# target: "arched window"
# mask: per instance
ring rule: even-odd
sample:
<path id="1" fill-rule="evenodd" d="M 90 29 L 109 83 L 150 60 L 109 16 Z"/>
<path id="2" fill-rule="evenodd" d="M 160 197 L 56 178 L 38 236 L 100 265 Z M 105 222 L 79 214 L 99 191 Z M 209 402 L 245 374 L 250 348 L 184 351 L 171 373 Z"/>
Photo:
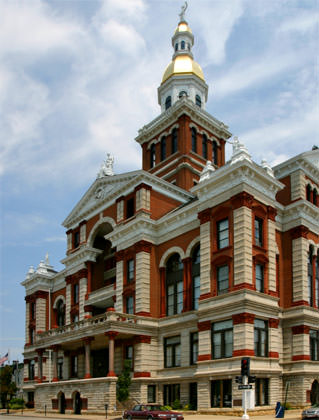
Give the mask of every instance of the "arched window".
<path id="1" fill-rule="evenodd" d="M 181 313 L 183 309 L 183 264 L 179 255 L 180 254 L 173 254 L 167 262 L 166 271 L 166 314 L 171 315 Z"/>
<path id="2" fill-rule="evenodd" d="M 188 96 L 186 91 L 180 91 L 179 94 L 179 98 L 181 98 L 185 96 L 186 98 Z"/>
<path id="3" fill-rule="evenodd" d="M 155 145 L 154 142 L 151 146 L 150 151 L 150 167 L 152 168 L 154 167 L 156 163 L 156 158 Z"/>
<path id="4" fill-rule="evenodd" d="M 181 49 L 184 50 L 185 48 L 185 42 L 183 39 L 181 42 Z"/>
<path id="5" fill-rule="evenodd" d="M 200 293 L 200 247 L 201 246 L 197 245 L 194 250 L 192 256 L 192 309 L 196 310 L 198 309 L 198 305 Z"/>
<path id="6" fill-rule="evenodd" d="M 213 141 L 213 163 L 216 165 L 218 165 L 218 153 L 217 155 L 218 149 L 217 142 L 215 141 Z"/>
<path id="7" fill-rule="evenodd" d="M 207 138 L 206 134 L 203 134 L 202 139 L 202 154 L 204 159 L 207 159 Z"/>
<path id="8" fill-rule="evenodd" d="M 59 299 L 56 306 L 57 326 L 60 327 L 64 325 L 65 325 L 65 307 L 64 303 L 62 299 Z"/>
<path id="9" fill-rule="evenodd" d="M 316 189 L 314 189 L 313 192 L 313 204 L 317 206 L 318 204 L 318 194 Z"/>
<path id="10" fill-rule="evenodd" d="M 161 161 L 165 160 L 166 158 L 166 138 L 164 135 L 161 140 Z"/>
<path id="11" fill-rule="evenodd" d="M 165 110 L 166 110 L 171 107 L 171 96 L 168 96 L 165 101 Z"/>
<path id="12" fill-rule="evenodd" d="M 197 133 L 196 128 L 192 127 L 191 130 L 191 137 L 192 147 L 192 151 L 196 153 L 197 151 Z"/>
<path id="13" fill-rule="evenodd" d="M 201 107 L 201 97 L 198 95 L 196 95 L 195 98 L 195 102 L 197 106 Z"/>
<path id="14" fill-rule="evenodd" d="M 179 50 L 178 49 L 178 43 L 175 43 L 175 51 Z"/>
<path id="15" fill-rule="evenodd" d="M 177 128 L 174 128 L 172 131 L 172 135 L 171 152 L 172 154 L 176 152 L 177 152 L 178 134 Z"/>
<path id="16" fill-rule="evenodd" d="M 312 189 L 310 184 L 307 184 L 306 191 L 306 199 L 309 201 L 311 201 L 311 195 Z"/>
<path id="17" fill-rule="evenodd" d="M 311 244 L 309 248 L 308 259 L 308 302 L 310 306 L 313 306 L 314 301 L 313 296 L 313 247 Z"/>
<path id="18" fill-rule="evenodd" d="M 319 251 L 318 251 L 316 259 L 316 273 L 315 290 L 315 300 L 317 308 L 319 308 Z"/>

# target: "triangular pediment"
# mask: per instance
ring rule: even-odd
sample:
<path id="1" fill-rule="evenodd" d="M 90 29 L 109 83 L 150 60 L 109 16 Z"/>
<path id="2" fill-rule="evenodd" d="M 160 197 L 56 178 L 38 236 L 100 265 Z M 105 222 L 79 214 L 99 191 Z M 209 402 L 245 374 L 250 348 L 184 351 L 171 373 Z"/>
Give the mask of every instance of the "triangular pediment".
<path id="1" fill-rule="evenodd" d="M 124 196 L 134 191 L 134 188 L 141 183 L 144 182 L 162 193 L 183 203 L 191 199 L 194 195 L 174 185 L 167 182 L 162 179 L 143 170 L 139 170 L 118 175 L 107 176 L 96 179 L 95 181 L 76 205 L 71 212 L 66 218 L 62 224 L 68 229 L 73 228 L 83 220 L 87 220 L 102 211 L 116 202 L 117 198 Z"/>

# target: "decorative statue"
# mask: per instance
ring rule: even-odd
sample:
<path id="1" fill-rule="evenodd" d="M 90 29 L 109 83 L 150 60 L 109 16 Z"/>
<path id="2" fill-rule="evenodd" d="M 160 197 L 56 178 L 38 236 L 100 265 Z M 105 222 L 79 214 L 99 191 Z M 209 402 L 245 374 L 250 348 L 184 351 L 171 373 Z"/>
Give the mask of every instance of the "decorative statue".
<path id="1" fill-rule="evenodd" d="M 188 6 L 187 1 L 185 1 L 185 4 L 181 7 L 181 11 L 179 15 L 180 17 L 180 22 L 185 21 L 185 12 Z"/>
<path id="2" fill-rule="evenodd" d="M 107 153 L 107 158 L 101 165 L 101 167 L 97 175 L 97 178 L 100 178 L 106 176 L 112 176 L 114 175 L 113 168 L 114 161 L 114 157 L 109 154 L 111 153 Z"/>

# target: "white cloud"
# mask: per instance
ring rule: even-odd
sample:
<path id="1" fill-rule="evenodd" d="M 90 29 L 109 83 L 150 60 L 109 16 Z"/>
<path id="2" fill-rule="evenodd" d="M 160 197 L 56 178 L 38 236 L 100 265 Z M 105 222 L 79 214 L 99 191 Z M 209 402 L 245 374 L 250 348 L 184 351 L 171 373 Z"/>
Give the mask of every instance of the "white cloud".
<path id="1" fill-rule="evenodd" d="M 319 19 L 318 8 L 317 13 L 313 11 L 309 12 L 303 12 L 299 11 L 297 15 L 290 18 L 286 20 L 279 26 L 278 31 L 281 32 L 300 32 L 304 33 L 310 30 L 316 29 L 318 32 Z"/>

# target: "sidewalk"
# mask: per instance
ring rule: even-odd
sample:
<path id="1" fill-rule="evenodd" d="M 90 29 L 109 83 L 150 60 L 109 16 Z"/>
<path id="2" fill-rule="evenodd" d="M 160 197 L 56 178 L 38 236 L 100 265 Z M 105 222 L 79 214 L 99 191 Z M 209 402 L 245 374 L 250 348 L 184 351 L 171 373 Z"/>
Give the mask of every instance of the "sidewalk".
<path id="1" fill-rule="evenodd" d="M 10 410 L 10 414 L 6 416 L 6 410 L 1 410 L 0 415 L 8 417 L 23 416 L 24 418 L 47 419 L 51 418 L 69 420 L 74 419 L 97 420 L 101 420 L 105 419 L 105 415 L 99 414 L 83 414 L 79 415 L 71 414 L 65 414 L 47 413 L 46 416 L 42 413 L 37 413 L 32 410 L 24 410 L 23 414 L 22 416 L 21 410 Z M 237 417 L 233 415 L 228 415 L 200 414 L 190 414 L 184 413 L 185 420 L 208 420 L 212 418 L 215 420 L 238 420 L 242 417 Z M 301 420 L 301 409 L 297 410 L 289 410 L 285 412 L 285 419 L 294 420 Z M 275 414 L 270 414 L 258 415 L 254 414 L 249 416 L 251 420 L 271 420 L 275 418 Z M 122 416 L 108 416 L 108 420 L 120 420 Z"/>

